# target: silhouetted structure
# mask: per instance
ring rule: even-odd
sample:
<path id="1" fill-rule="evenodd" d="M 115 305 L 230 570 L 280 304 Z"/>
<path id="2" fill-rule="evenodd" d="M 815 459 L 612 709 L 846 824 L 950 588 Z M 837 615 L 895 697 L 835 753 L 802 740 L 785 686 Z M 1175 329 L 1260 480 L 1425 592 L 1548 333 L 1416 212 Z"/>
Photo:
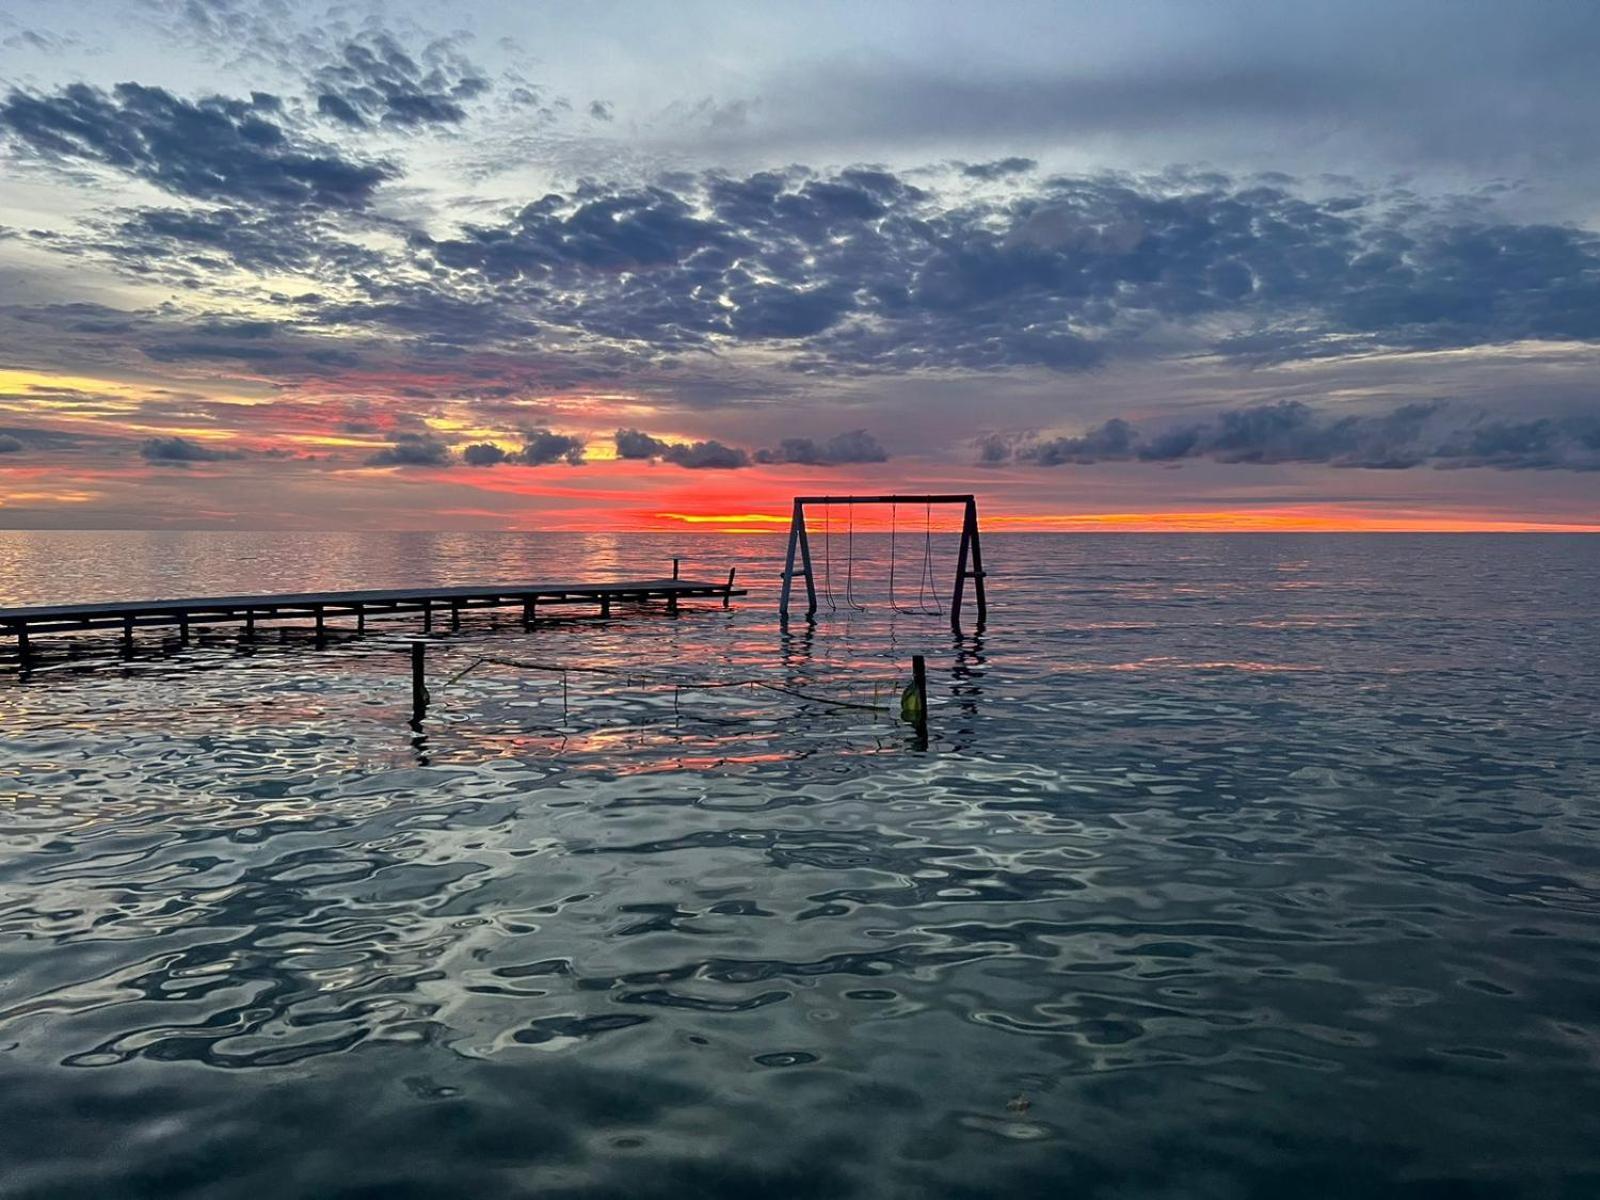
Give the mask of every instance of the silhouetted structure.
<path id="1" fill-rule="evenodd" d="M 780 602 L 780 616 L 786 620 L 789 614 L 792 582 L 797 575 L 804 579 L 807 593 L 807 617 L 814 616 L 817 609 L 817 594 L 805 510 L 807 506 L 858 505 L 923 506 L 927 513 L 933 505 L 960 504 L 964 506 L 963 524 L 953 591 L 949 611 L 951 628 L 959 628 L 966 582 L 972 579 L 979 624 L 985 623 L 987 610 L 984 573 L 975 496 L 971 494 L 930 494 L 926 495 L 824 496 L 795 497 Z M 925 525 L 925 546 L 931 546 L 931 529 Z M 894 553 L 891 541 L 891 604 Z M 845 603 L 856 606 L 848 589 Z M 925 552 L 924 571 L 932 570 Z M 801 567 L 796 571 L 797 550 Z"/>
<path id="2" fill-rule="evenodd" d="M 675 612 L 680 600 L 700 598 L 720 599 L 725 604 L 745 590 L 734 588 L 734 573 L 731 569 L 725 584 L 677 578 L 597 583 L 513 583 L 469 586 L 233 596 L 44 606 L 0 609 L 0 628 L 16 637 L 20 662 L 26 668 L 34 635 L 116 628 L 122 629 L 124 654 L 131 654 L 136 630 L 176 627 L 185 641 L 192 625 L 242 624 L 245 637 L 253 637 L 257 621 L 279 619 L 314 620 L 319 640 L 329 618 L 354 616 L 361 631 L 369 615 L 421 613 L 425 630 L 431 630 L 435 613 L 448 614 L 452 628 L 458 628 L 462 610 L 522 607 L 524 626 L 531 625 L 540 606 L 597 605 L 601 616 L 610 616 L 612 603 L 664 601 L 669 612 Z"/>

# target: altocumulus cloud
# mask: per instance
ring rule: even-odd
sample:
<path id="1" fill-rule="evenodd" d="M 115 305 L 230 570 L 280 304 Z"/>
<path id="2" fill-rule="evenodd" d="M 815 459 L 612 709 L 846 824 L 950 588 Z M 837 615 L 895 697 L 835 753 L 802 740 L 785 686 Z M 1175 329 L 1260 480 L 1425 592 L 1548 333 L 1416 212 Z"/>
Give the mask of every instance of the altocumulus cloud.
<path id="1" fill-rule="evenodd" d="M 1302 463 L 1351 468 L 1403 469 L 1426 465 L 1442 468 L 1486 467 L 1504 469 L 1600 471 L 1600 417 L 1589 415 L 1510 420 L 1462 410 L 1446 402 L 1416 403 L 1378 414 L 1328 415 L 1295 400 L 1224 412 L 1199 422 L 1138 425 L 1116 418 L 1079 435 L 1044 439 L 989 434 L 976 442 L 979 463 L 992 466 L 1011 462 L 1046 467 L 1132 461 L 1171 464 L 1192 460 L 1258 464 Z"/>
<path id="2" fill-rule="evenodd" d="M 1242 361 L 1287 360 L 1379 349 L 1446 349 L 1520 340 L 1600 341 L 1600 237 L 1575 227 L 1497 222 L 1484 209 L 1362 192 L 1308 199 L 1286 181 L 1176 172 L 1158 177 L 1033 175 L 1018 159 L 978 165 L 987 187 L 940 189 L 939 176 L 864 169 L 666 176 L 650 184 L 591 183 L 541 197 L 494 221 L 379 243 L 344 230 L 395 168 L 303 142 L 270 96 L 182 101 L 160 90 L 124 85 L 111 94 L 76 85 L 48 95 L 13 91 L 0 106 L 0 128 L 24 154 L 105 164 L 213 208 L 140 208 L 85 221 L 78 234 L 28 233 L 49 251 L 102 255 L 131 275 L 229 291 L 216 259 L 257 275 L 300 272 L 319 295 L 300 309 L 302 324 L 452 347 L 578 350 L 572 370 L 618 371 L 688 353 L 752 346 L 800 373 L 1087 371 L 1119 357 L 1214 351 Z M 146 347 L 156 357 L 202 356 L 204 345 L 179 343 Z M 271 347 L 226 346 L 236 357 L 266 360 Z"/>
<path id="3" fill-rule="evenodd" d="M 344 43 L 337 60 L 321 67 L 312 75 L 312 88 L 319 113 L 345 126 L 362 130 L 374 125 L 411 130 L 429 126 L 458 124 L 466 118 L 465 102 L 489 90 L 488 81 L 470 64 L 442 43 L 431 44 L 423 53 L 430 62 L 421 65 L 387 34 L 376 33 Z"/>
<path id="4" fill-rule="evenodd" d="M 1435 349 L 1523 339 L 1600 340 L 1600 238 L 1577 228 L 1497 223 L 1413 198 L 1398 205 L 1364 193 L 1309 200 L 1285 184 L 1207 175 L 1150 179 L 1060 176 L 1011 186 L 1006 196 L 958 200 L 885 171 L 853 170 L 825 176 L 793 169 L 734 178 L 715 174 L 636 188 L 595 184 L 538 199 L 501 224 L 465 226 L 456 237 L 415 237 L 410 248 L 429 272 L 428 292 L 382 297 L 373 315 L 393 324 L 410 306 L 425 312 L 441 294 L 527 316 L 555 334 L 577 331 L 654 355 L 747 342 L 785 350 L 793 368 L 817 372 L 998 371 L 1034 368 L 1065 372 L 1094 368 L 1116 355 L 1188 346 L 1246 359 L 1289 359 L 1377 348 Z M 340 318 L 363 320 L 359 301 Z"/>
<path id="5" fill-rule="evenodd" d="M 256 91 L 248 100 L 213 96 L 190 102 L 158 87 L 122 82 L 109 91 L 76 83 L 49 94 L 12 89 L 0 103 L 0 124 L 15 144 L 38 157 L 66 163 L 90 163 L 118 169 L 166 191 L 192 199 L 233 201 L 257 205 L 303 205 L 345 209 L 365 208 L 378 184 L 397 173 L 391 164 L 350 160 L 333 148 L 303 142 L 290 132 L 279 97 Z"/>

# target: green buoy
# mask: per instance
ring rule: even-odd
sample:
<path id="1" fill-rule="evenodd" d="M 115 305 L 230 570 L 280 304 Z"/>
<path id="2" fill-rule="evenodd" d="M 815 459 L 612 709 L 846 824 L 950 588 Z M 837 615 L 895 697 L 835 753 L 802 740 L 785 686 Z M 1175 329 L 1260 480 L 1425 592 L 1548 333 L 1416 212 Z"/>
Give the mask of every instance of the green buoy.
<path id="1" fill-rule="evenodd" d="M 926 707 L 922 696 L 915 682 L 905 686 L 901 698 L 901 719 L 913 724 L 922 724 L 926 717 Z"/>

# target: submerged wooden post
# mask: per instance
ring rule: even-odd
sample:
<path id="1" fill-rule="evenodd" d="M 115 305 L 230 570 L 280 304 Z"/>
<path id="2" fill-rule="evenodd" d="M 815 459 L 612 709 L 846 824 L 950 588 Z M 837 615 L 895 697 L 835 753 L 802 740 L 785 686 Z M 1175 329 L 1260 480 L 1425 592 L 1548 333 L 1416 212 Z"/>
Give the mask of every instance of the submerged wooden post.
<path id="1" fill-rule="evenodd" d="M 676 580 L 680 578 L 680 558 L 674 556 L 673 561 L 672 579 Z"/>
<path id="2" fill-rule="evenodd" d="M 325 643 L 326 639 L 325 618 L 324 607 L 320 604 L 314 606 L 315 617 L 316 643 L 320 649 Z"/>
<path id="3" fill-rule="evenodd" d="M 425 714 L 429 699 L 429 695 L 425 683 L 425 662 L 426 642 L 414 639 L 411 643 L 411 659 L 413 723 L 420 722 Z"/>
<path id="4" fill-rule="evenodd" d="M 26 623 L 20 623 L 15 626 L 19 659 L 19 668 L 24 671 L 28 670 L 30 658 L 30 644 L 28 630 Z"/>
<path id="5" fill-rule="evenodd" d="M 535 618 L 535 612 L 536 600 L 531 597 L 525 597 L 522 606 L 522 626 L 525 631 L 531 629 Z"/>
<path id="6" fill-rule="evenodd" d="M 730 568 L 726 586 L 723 597 L 723 606 L 725 609 L 730 607 L 735 577 L 736 568 Z"/>
<path id="7" fill-rule="evenodd" d="M 134 644 L 133 640 L 134 626 L 134 619 L 132 615 L 126 615 L 123 620 L 122 654 L 125 659 L 133 657 Z"/>
<path id="8" fill-rule="evenodd" d="M 189 624 L 188 613 L 186 611 L 179 613 L 180 645 L 187 645 L 189 641 Z"/>
<path id="9" fill-rule="evenodd" d="M 916 731 L 918 748 L 926 750 L 928 742 L 927 703 L 927 689 L 925 660 L 924 655 L 913 655 L 913 682 L 912 686 L 916 696 L 916 703 L 914 724 Z"/>
<path id="10" fill-rule="evenodd" d="M 611 597 L 608 595 L 601 595 L 601 605 L 600 614 L 602 618 L 609 618 L 611 614 Z"/>
<path id="11" fill-rule="evenodd" d="M 253 609 L 247 609 L 245 615 L 245 637 L 247 641 L 254 641 L 255 637 L 255 614 Z"/>
<path id="12" fill-rule="evenodd" d="M 357 618 L 357 630 L 358 634 L 365 633 L 366 623 L 365 606 L 359 603 L 355 606 Z"/>
<path id="13" fill-rule="evenodd" d="M 433 613 L 431 600 L 425 598 L 422 603 L 423 607 L 423 633 L 431 632 L 432 628 L 432 621 Z"/>
<path id="14" fill-rule="evenodd" d="M 458 600 L 451 600 L 451 628 L 453 632 L 460 630 L 460 622 L 461 602 Z"/>
<path id="15" fill-rule="evenodd" d="M 678 610 L 678 602 L 676 593 L 669 593 L 667 600 L 667 612 L 670 614 L 676 614 Z"/>

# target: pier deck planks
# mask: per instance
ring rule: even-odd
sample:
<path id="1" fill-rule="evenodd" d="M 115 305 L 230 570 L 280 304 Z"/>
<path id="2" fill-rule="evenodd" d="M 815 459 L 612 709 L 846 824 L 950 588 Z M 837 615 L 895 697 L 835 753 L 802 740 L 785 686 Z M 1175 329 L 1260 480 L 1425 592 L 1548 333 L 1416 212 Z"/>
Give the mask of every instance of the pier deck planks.
<path id="1" fill-rule="evenodd" d="M 663 600 L 674 609 L 678 600 L 701 598 L 728 600 L 746 591 L 734 588 L 732 573 L 726 583 L 672 578 L 609 582 L 540 583 L 502 583 L 464 586 L 248 595 L 0 608 L 0 631 L 16 636 L 24 645 L 29 635 L 110 628 L 186 627 L 191 624 L 252 623 L 258 620 L 372 616 L 394 613 L 450 613 L 454 610 L 594 603 L 607 613 L 611 603 Z"/>

